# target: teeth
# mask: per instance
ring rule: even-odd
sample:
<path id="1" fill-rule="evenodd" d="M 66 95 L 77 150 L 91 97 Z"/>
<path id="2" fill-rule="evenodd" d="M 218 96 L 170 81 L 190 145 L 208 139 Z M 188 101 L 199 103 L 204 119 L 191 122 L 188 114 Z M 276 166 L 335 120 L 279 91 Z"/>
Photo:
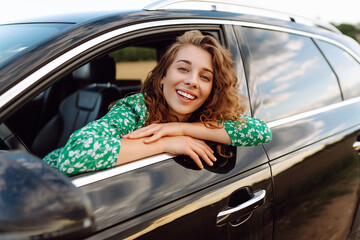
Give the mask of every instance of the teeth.
<path id="1" fill-rule="evenodd" d="M 189 94 L 179 90 L 177 90 L 177 93 L 182 96 L 189 99 L 194 100 L 195 98 L 195 96 Z"/>

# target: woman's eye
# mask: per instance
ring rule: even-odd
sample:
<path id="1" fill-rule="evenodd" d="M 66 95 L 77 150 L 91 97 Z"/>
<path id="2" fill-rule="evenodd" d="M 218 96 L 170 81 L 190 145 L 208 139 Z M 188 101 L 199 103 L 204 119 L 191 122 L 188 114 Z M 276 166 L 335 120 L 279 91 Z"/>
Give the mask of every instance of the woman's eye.
<path id="1" fill-rule="evenodd" d="M 210 78 L 206 76 L 202 75 L 201 78 L 207 81 L 210 81 Z"/>
<path id="2" fill-rule="evenodd" d="M 184 72 L 188 72 L 188 70 L 186 69 L 187 68 L 182 67 L 178 68 L 179 71 Z"/>

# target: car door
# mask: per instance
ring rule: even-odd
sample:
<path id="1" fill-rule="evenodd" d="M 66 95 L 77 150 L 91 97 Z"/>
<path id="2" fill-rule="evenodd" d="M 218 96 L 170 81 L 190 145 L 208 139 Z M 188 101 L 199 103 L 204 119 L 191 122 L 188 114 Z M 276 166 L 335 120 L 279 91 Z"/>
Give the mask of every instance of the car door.
<path id="1" fill-rule="evenodd" d="M 227 147 L 233 156 L 229 158 L 217 156 L 218 160 L 214 166 L 199 170 L 190 158 L 183 156 L 173 156 L 166 154 L 159 155 L 107 170 L 73 178 L 73 183 L 83 191 L 91 200 L 97 228 L 93 236 L 88 239 L 135 239 L 236 239 L 271 239 L 273 228 L 273 199 L 271 175 L 268 159 L 262 146 L 253 147 Z M 194 21 L 191 26 L 187 25 L 178 26 L 172 30 L 178 33 L 191 29 L 197 29 L 216 37 L 231 50 L 241 84 L 239 90 L 247 100 L 247 88 L 241 59 L 232 26 L 208 25 L 200 25 L 194 26 Z M 137 43 L 141 39 L 142 44 L 148 39 L 164 39 L 164 28 L 167 36 L 172 31 L 170 26 L 146 29 L 146 36 L 142 33 L 141 38 L 137 38 L 134 32 L 132 39 L 127 38 L 126 46 L 132 42 Z M 248 105 L 248 100 L 243 102 Z"/>
<path id="2" fill-rule="evenodd" d="M 174 156 L 162 154 L 111 169 L 72 177 L 72 183 L 85 193 L 91 204 L 95 226 L 92 232 L 88 235 L 88 239 L 131 239 L 135 238 L 146 239 L 240 239 L 271 239 L 273 231 L 273 192 L 270 167 L 263 145 L 252 147 L 227 147 L 231 157 L 226 158 L 218 156 L 215 166 L 199 170 L 192 160 L 184 156 Z M 105 55 L 114 56 L 115 51 L 130 47 L 154 47 L 159 57 L 173 38 L 187 30 L 196 29 L 216 37 L 224 46 L 228 47 L 233 55 L 238 76 L 241 80 L 239 88 L 244 105 L 248 106 L 248 96 L 243 67 L 236 40 L 231 26 L 222 26 L 220 21 L 201 19 L 167 19 L 162 21 L 144 22 L 95 34 L 93 38 L 80 39 L 80 44 L 75 37 L 67 46 L 68 52 L 65 51 L 50 57 L 45 64 L 39 66 L 24 79 L 24 86 L 15 86 L 17 91 L 11 101 L 7 100 L 7 111 L 2 112 L 1 117 L 9 119 L 8 113 L 12 113 L 33 96 L 37 96 L 51 83 L 61 80 L 82 66 Z M 134 86 L 130 78 L 115 83 L 124 91 L 124 83 Z M 12 132 L 5 129 L 11 136 L 15 136 L 17 126 L 12 126 Z M 85 35 L 84 28 L 80 32 Z M 9 144 L 5 143 L 6 151 Z M 16 138 L 18 144 L 22 142 Z"/>
<path id="3" fill-rule="evenodd" d="M 271 25 L 244 25 L 235 27 L 242 50 L 249 82 L 250 98 L 254 99 L 255 116 L 265 116 L 273 133 L 273 140 L 264 146 L 269 157 L 274 184 L 275 208 L 274 239 L 346 239 L 351 231 L 358 203 L 359 179 L 358 153 L 354 151 L 353 146 L 360 134 L 358 109 L 360 105 L 358 100 L 343 99 L 337 76 L 333 71 L 317 46 L 308 34 L 296 32 L 283 28 L 272 29 Z"/>
<path id="4" fill-rule="evenodd" d="M 242 151 L 238 151 L 233 158 L 226 160 L 221 159 L 214 167 L 198 170 L 191 160 L 182 156 L 174 157 L 162 155 L 144 160 L 131 164 L 88 176 L 74 179 L 73 183 L 79 187 L 90 198 L 94 212 L 97 231 L 90 239 L 188 239 L 235 239 L 241 236 L 246 239 L 262 239 L 266 236 L 272 236 L 271 174 L 268 164 L 262 164 L 255 168 L 250 167 L 267 160 L 261 147 L 256 147 Z M 218 215 L 225 210 L 232 209 L 242 204 L 250 203 L 251 199 L 256 203 L 239 215 L 234 214 L 225 219 Z M 242 173 L 237 174 L 245 169 L 249 170 Z"/>
<path id="5" fill-rule="evenodd" d="M 273 232 L 273 192 L 270 167 L 268 159 L 262 145 L 252 147 L 227 147 L 231 157 L 226 158 L 218 156 L 215 166 L 199 170 L 190 158 L 183 156 L 174 156 L 162 154 L 111 169 L 72 177 L 72 183 L 85 193 L 91 204 L 95 227 L 88 237 L 90 239 L 131 239 L 135 238 L 146 239 L 240 239 L 271 239 Z M 17 88 L 22 94 L 16 94 L 18 104 L 28 101 L 30 95 L 35 96 L 51 83 L 60 80 L 91 61 L 105 55 L 110 55 L 118 50 L 131 46 L 155 47 L 159 57 L 166 47 L 174 37 L 188 30 L 196 29 L 215 37 L 225 46 L 229 48 L 233 56 L 240 83 L 239 90 L 243 97 L 243 103 L 248 106 L 247 89 L 242 62 L 236 40 L 231 26 L 222 26 L 220 21 L 201 19 L 168 19 L 163 21 L 145 22 L 107 31 L 103 33 L 95 34 L 93 39 L 81 40 L 81 43 L 75 43 L 73 47 L 69 46 L 70 51 L 54 56 L 24 79 L 32 88 Z M 11 105 L 11 111 L 14 112 L 19 106 Z M 125 82 L 119 82 L 119 88 Z"/>

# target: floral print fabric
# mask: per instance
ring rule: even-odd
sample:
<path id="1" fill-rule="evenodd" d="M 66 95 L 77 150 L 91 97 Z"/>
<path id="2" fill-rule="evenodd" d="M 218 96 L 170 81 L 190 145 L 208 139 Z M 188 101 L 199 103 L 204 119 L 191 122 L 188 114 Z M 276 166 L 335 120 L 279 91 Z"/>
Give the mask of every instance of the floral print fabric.
<path id="1" fill-rule="evenodd" d="M 148 111 L 143 98 L 143 94 L 135 94 L 117 102 L 105 116 L 98 120 L 91 122 L 84 127 L 76 131 L 72 134 L 64 147 L 53 151 L 43 158 L 44 161 L 56 168 L 64 174 L 69 175 L 114 167 L 116 164 L 121 145 L 121 137 L 126 134 L 145 126 L 145 122 Z M 263 121 L 244 115 L 239 116 L 244 121 L 224 121 L 224 127 L 232 141 L 231 145 L 238 146 L 250 146 L 259 145 L 270 141 L 272 137 L 271 131 Z"/>

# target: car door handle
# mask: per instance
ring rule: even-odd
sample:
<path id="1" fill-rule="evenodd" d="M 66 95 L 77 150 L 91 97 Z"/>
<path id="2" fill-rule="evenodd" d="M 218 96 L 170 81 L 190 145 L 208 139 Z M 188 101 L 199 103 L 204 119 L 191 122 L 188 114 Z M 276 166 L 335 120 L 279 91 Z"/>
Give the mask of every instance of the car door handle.
<path id="1" fill-rule="evenodd" d="M 217 225 L 222 225 L 228 222 L 231 222 L 250 214 L 259 207 L 265 202 L 266 191 L 265 190 L 261 190 L 254 193 L 251 199 L 233 208 L 229 208 L 225 210 L 220 212 L 217 216 Z"/>
<path id="2" fill-rule="evenodd" d="M 360 152 L 360 141 L 356 141 L 355 143 L 354 141 L 353 147 L 355 151 Z"/>

